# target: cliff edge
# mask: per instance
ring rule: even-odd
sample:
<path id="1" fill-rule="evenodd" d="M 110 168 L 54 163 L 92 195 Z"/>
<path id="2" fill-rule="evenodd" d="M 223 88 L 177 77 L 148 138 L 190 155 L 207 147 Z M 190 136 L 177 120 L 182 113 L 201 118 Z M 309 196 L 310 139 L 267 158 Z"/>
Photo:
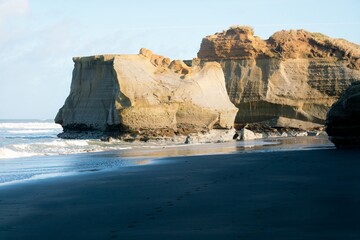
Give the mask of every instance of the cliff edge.
<path id="1" fill-rule="evenodd" d="M 213 61 L 219 62 L 223 69 L 225 76 L 226 86 L 230 99 L 239 109 L 236 119 L 236 123 L 261 122 L 272 122 L 275 127 L 283 127 L 311 128 L 324 124 L 327 112 L 332 104 L 336 101 L 344 90 L 354 82 L 360 80 L 360 46 L 341 39 L 334 39 L 319 33 L 313 33 L 303 30 L 280 31 L 273 34 L 269 39 L 265 40 L 255 36 L 252 28 L 244 26 L 234 26 L 227 30 L 203 38 L 199 52 L 198 57 L 202 63 Z M 279 119 L 288 119 L 286 127 Z"/>
<path id="2" fill-rule="evenodd" d="M 171 136 L 178 134 L 185 135 L 191 133 L 208 131 L 215 128 L 228 129 L 233 127 L 235 117 L 238 110 L 230 101 L 226 91 L 224 76 L 221 66 L 215 62 L 200 65 L 193 61 L 192 67 L 187 66 L 184 62 L 176 60 L 172 61 L 168 58 L 154 54 L 150 50 L 142 49 L 138 55 L 103 55 L 72 58 L 75 64 L 74 68 L 70 94 L 54 120 L 63 126 L 64 132 L 60 137 L 78 137 L 75 132 L 96 131 L 110 135 L 120 136 L 124 134 L 133 134 L 148 137 Z"/>
<path id="3" fill-rule="evenodd" d="M 335 102 L 330 109 L 327 115 L 326 124 L 326 131 L 329 135 L 329 139 L 335 144 L 337 148 L 360 148 L 360 82 L 354 82 L 341 96 L 338 101 Z"/>

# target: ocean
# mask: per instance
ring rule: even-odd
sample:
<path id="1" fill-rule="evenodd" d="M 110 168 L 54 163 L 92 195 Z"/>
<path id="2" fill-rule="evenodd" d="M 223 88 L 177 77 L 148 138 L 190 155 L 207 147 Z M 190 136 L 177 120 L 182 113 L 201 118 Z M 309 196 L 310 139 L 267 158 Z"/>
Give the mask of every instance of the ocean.
<path id="1" fill-rule="evenodd" d="M 62 127 L 51 120 L 0 120 L 0 159 L 17 158 L 21 157 L 42 156 L 73 154 L 87 152 L 94 152 L 112 149 L 132 148 L 124 143 L 120 146 L 116 144 L 109 144 L 96 140 L 67 140 L 58 138 L 57 135 L 62 131 Z"/>
<path id="2" fill-rule="evenodd" d="M 0 186 L 5 185 L 48 178 L 102 170 L 122 166 L 129 166 L 138 164 L 139 160 L 133 157 L 130 162 L 128 158 L 114 157 L 114 151 L 119 151 L 133 148 L 130 143 L 116 141 L 111 143 L 103 142 L 96 140 L 77 140 L 61 139 L 56 136 L 62 131 L 61 126 L 53 122 L 53 120 L 0 120 Z M 108 155 L 113 157 L 104 157 L 104 154 L 98 154 L 96 153 L 107 151 Z M 141 147 L 142 143 L 136 146 Z"/>

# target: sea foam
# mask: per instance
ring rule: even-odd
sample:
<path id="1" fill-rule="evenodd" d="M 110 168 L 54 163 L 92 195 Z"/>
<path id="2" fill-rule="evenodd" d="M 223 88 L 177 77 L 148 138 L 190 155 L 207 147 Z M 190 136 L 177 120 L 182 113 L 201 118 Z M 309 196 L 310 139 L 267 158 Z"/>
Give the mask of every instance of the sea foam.
<path id="1" fill-rule="evenodd" d="M 0 122 L 0 129 L 43 129 L 61 129 L 61 125 L 49 122 Z"/>

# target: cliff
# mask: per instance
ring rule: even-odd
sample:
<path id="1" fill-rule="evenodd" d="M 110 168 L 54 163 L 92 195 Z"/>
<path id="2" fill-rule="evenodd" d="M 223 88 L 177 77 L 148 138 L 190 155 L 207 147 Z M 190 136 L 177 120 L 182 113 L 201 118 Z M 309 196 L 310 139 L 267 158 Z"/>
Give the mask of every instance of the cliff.
<path id="1" fill-rule="evenodd" d="M 275 32 L 269 39 L 263 40 L 255 36 L 251 27 L 232 27 L 228 30 L 203 38 L 198 56 L 202 63 L 213 61 L 219 62 L 223 69 L 225 76 L 226 86 L 230 99 L 239 109 L 236 119 L 237 123 L 270 121 L 280 123 L 276 119 L 288 119 L 287 127 L 311 128 L 324 123 L 327 111 L 340 95 L 351 83 L 360 79 L 360 46 L 341 39 L 333 39 L 319 33 L 311 33 L 304 30 L 295 30 Z M 290 120 L 299 120 L 307 123 L 305 127 L 298 124 L 299 121 Z"/>
<path id="2" fill-rule="evenodd" d="M 121 135 L 127 133 L 133 133 L 145 136 L 171 136 L 175 134 L 187 134 L 196 132 L 207 131 L 214 128 L 228 129 L 233 127 L 234 119 L 238 110 L 230 101 L 226 91 L 224 76 L 221 66 L 214 62 L 200 65 L 195 62 L 189 67 L 181 61 L 172 61 L 168 58 L 157 55 L 146 49 L 141 49 L 139 55 L 103 55 L 73 58 L 75 64 L 74 68 L 70 94 L 56 116 L 55 122 L 63 126 L 64 132 L 63 137 L 68 137 L 71 132 L 92 130 L 109 133 L 111 135 Z"/>
<path id="3" fill-rule="evenodd" d="M 360 148 L 360 82 L 354 82 L 342 95 L 337 102 L 334 103 L 330 109 L 327 115 L 326 122 L 326 131 L 329 135 L 329 139 L 339 148 L 352 147 Z"/>

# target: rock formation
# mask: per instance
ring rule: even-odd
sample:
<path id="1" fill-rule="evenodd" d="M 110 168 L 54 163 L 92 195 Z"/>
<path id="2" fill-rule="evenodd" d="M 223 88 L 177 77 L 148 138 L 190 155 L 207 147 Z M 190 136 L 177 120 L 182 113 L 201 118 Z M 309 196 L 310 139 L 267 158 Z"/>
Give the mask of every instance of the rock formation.
<path id="1" fill-rule="evenodd" d="M 139 55 L 103 55 L 72 58 L 75 63 L 70 93 L 64 105 L 59 111 L 54 122 L 61 124 L 64 130 L 62 137 L 72 137 L 73 132 L 93 130 L 114 135 L 121 135 L 126 133 L 137 134 L 148 137 L 155 136 L 171 136 L 175 134 L 187 134 L 195 132 L 206 131 L 215 128 L 229 129 L 233 127 L 235 117 L 238 110 L 230 101 L 226 91 L 224 76 L 221 66 L 215 62 L 211 62 L 200 65 L 195 62 L 189 67 L 181 61 L 172 61 L 168 58 L 153 54 L 150 50 L 141 49 Z"/>
<path id="2" fill-rule="evenodd" d="M 220 63 L 225 74 L 226 86 L 230 99 L 239 109 L 236 119 L 237 123 L 269 121 L 276 122 L 281 128 L 282 119 L 287 119 L 285 127 L 304 128 L 312 128 L 324 123 L 327 111 L 340 95 L 351 83 L 360 79 L 360 46 L 341 39 L 333 39 L 319 33 L 312 33 L 302 30 L 279 31 L 274 34 L 267 40 L 263 40 L 255 36 L 253 30 L 249 27 L 232 27 L 228 30 L 203 38 L 198 56 L 202 63 L 212 61 L 216 61 Z"/>
<path id="3" fill-rule="evenodd" d="M 355 82 L 347 89 L 337 102 L 334 103 L 327 114 L 326 123 L 326 131 L 329 135 L 329 139 L 339 148 L 350 147 L 356 147 L 360 148 L 360 82 Z"/>

